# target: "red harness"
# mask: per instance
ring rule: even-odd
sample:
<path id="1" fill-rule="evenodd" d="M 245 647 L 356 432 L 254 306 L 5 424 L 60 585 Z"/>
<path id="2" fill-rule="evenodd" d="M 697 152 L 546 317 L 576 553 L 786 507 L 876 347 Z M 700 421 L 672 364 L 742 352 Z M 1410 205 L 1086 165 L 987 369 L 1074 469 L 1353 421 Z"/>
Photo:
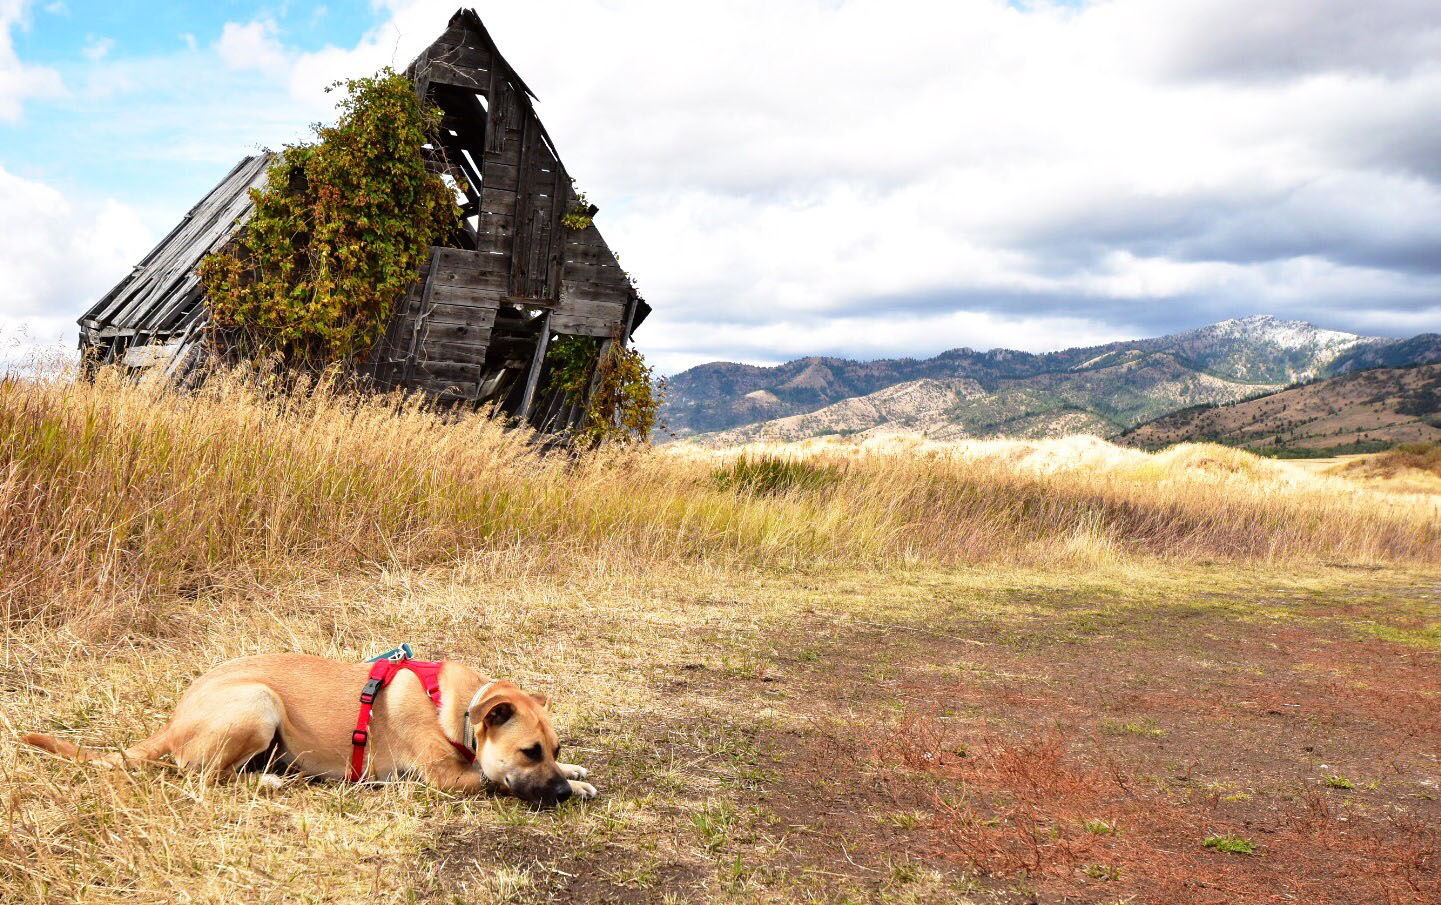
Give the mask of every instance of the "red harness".
<path id="1" fill-rule="evenodd" d="M 376 662 L 369 673 L 369 677 L 359 697 L 360 707 L 355 730 L 352 735 L 353 751 L 347 781 L 358 782 L 363 774 L 365 751 L 374 702 L 382 689 L 389 684 L 400 671 L 407 670 L 415 674 L 439 711 L 442 702 L 439 675 L 444 662 L 415 661 L 403 657 L 399 659 L 383 659 Z M 476 752 L 458 742 L 449 741 L 468 764 L 474 764 Z"/>

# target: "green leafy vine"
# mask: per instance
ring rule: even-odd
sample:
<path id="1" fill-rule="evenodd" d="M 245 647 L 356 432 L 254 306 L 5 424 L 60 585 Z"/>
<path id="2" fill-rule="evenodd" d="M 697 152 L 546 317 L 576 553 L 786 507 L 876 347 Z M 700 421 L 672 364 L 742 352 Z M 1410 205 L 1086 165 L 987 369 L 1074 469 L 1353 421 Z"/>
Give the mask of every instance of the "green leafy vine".
<path id="1" fill-rule="evenodd" d="M 421 150 L 439 124 L 439 110 L 423 108 L 409 79 L 385 68 L 374 76 L 334 84 L 345 89 L 339 121 L 331 127 L 315 126 L 317 142 L 287 146 L 270 169 L 265 187 L 251 190 L 254 212 L 238 240 L 202 262 L 199 271 L 208 298 L 212 330 L 226 331 L 248 353 L 278 353 L 289 363 L 316 366 L 361 361 L 385 335 L 399 299 L 411 284 L 430 247 L 454 229 L 460 215 L 450 188 L 426 167 Z"/>
<path id="2" fill-rule="evenodd" d="M 664 382 L 658 380 L 640 352 L 621 343 L 618 334 L 601 350 L 601 341 L 592 337 L 558 335 L 547 349 L 548 389 L 565 393 L 571 401 L 585 404 L 586 415 L 578 432 L 578 440 L 589 444 L 647 442 L 659 423 L 659 411 L 664 395 Z"/>

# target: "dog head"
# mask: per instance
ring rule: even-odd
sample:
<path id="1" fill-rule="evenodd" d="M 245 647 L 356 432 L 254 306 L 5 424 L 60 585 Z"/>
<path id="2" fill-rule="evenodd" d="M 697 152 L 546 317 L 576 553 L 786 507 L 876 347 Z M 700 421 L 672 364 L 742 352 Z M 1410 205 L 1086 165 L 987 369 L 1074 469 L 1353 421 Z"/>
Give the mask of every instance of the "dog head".
<path id="1" fill-rule="evenodd" d="M 550 719 L 548 701 L 542 696 L 530 695 L 507 681 L 496 681 L 482 688 L 471 705 L 469 715 L 476 732 L 477 761 L 487 778 L 524 800 L 538 804 L 555 805 L 567 799 L 572 795 L 569 783 L 558 768 L 559 741 Z"/>

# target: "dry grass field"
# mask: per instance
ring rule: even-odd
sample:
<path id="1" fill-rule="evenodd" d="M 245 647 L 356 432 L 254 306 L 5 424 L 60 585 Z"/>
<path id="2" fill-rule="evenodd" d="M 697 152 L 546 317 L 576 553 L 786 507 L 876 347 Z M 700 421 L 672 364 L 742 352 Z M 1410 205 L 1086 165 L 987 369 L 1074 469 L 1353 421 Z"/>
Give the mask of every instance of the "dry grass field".
<path id="1" fill-rule="evenodd" d="M 0 841 L 0 902 L 518 902 L 1431 903 L 1441 896 L 1441 494 L 1372 472 L 1318 474 L 1220 447 L 1186 446 L 1151 455 L 1089 439 L 932 444 L 901 437 L 716 452 L 686 447 L 547 456 L 480 416 L 443 419 L 399 401 L 280 395 L 246 380 L 216 380 L 189 397 L 103 375 L 93 384 L 57 379 L 0 382 L 0 720 L 4 829 Z M 410 782 L 377 787 L 294 781 L 275 791 L 243 779 L 211 786 L 176 771 L 98 772 L 17 745 L 18 732 L 35 729 L 102 746 L 150 733 L 193 677 L 230 656 L 286 649 L 359 660 L 405 639 L 425 658 L 453 657 L 551 694 L 570 759 L 591 767 L 602 798 L 537 812 L 504 798 L 458 799 Z"/>

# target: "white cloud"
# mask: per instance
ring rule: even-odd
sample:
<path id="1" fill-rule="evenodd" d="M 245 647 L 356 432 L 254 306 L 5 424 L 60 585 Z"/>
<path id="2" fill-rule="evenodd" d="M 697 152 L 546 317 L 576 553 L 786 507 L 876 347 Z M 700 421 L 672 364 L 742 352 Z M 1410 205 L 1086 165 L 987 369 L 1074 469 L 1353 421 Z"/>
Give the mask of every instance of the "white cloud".
<path id="1" fill-rule="evenodd" d="M 17 58 L 12 37 L 12 29 L 26 26 L 28 0 L 0 0 L 0 122 L 19 120 L 26 99 L 61 96 L 65 91 L 58 73 L 51 68 L 24 64 Z"/>
<path id="2" fill-rule="evenodd" d="M 48 185 L 19 177 L 0 167 L 0 233 L 7 238 L 0 246 L 0 357 L 12 362 L 35 346 L 59 343 L 73 347 L 76 333 L 75 318 L 120 279 L 148 250 L 153 240 L 136 211 L 111 199 L 79 206 Z"/>
<path id="3" fill-rule="evenodd" d="M 289 68 L 290 62 L 284 49 L 277 37 L 277 27 L 275 21 L 266 19 L 243 24 L 228 21 L 224 26 L 220 37 L 215 45 L 215 49 L 223 63 L 232 70 L 257 70 L 267 73 L 282 73 Z"/>
<path id="4" fill-rule="evenodd" d="M 114 46 L 114 39 L 107 37 L 92 38 L 92 36 L 82 50 L 82 54 L 93 62 L 97 62 L 107 56 Z"/>

